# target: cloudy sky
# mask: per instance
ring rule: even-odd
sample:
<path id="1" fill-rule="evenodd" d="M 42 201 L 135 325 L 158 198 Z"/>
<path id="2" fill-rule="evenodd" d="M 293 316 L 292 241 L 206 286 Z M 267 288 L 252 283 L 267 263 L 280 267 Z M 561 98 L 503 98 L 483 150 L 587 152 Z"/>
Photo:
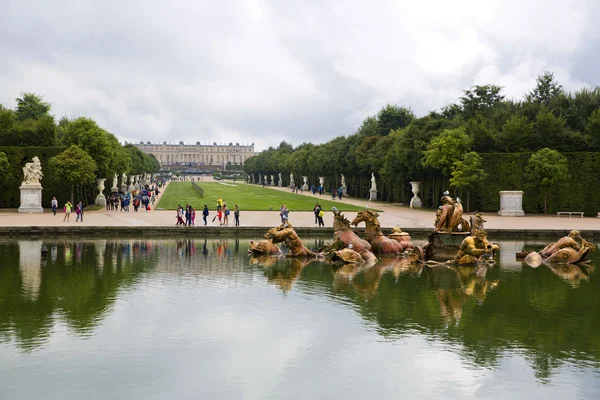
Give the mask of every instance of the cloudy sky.
<path id="1" fill-rule="evenodd" d="M 286 140 L 296 145 L 306 141 L 321 143 L 336 136 L 352 134 L 365 117 L 374 114 L 387 103 L 410 106 L 418 116 L 456 100 L 463 89 L 475 84 L 493 83 L 504 86 L 507 97 L 519 98 L 534 85 L 535 77 L 546 70 L 552 71 L 567 91 L 600 84 L 597 69 L 598 62 L 600 2 L 595 0 L 381 1 L 324 0 L 282 1 L 244 0 L 233 1 L 85 0 L 8 0 L 3 2 L 0 20 L 0 104 L 13 107 L 21 91 L 42 94 L 57 117 L 90 116 L 123 141 L 254 142 L 258 151 Z"/>

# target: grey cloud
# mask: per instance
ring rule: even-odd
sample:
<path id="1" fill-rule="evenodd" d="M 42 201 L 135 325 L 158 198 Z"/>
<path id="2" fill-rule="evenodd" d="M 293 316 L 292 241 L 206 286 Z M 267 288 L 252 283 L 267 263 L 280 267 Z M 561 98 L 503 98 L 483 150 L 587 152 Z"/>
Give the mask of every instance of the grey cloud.
<path id="1" fill-rule="evenodd" d="M 571 90 L 596 83 L 595 60 L 598 48 L 598 6 L 592 1 L 475 2 L 461 6 L 443 1 L 411 4 L 382 2 L 371 4 L 343 1 L 290 3 L 255 0 L 235 1 L 106 1 L 101 3 L 68 1 L 12 1 L 0 17 L 0 50 L 6 58 L 0 64 L 0 103 L 11 106 L 22 90 L 43 94 L 57 116 L 90 116 L 121 139 L 132 141 L 255 142 L 259 150 L 286 140 L 296 145 L 306 141 L 321 142 L 354 132 L 364 118 L 377 112 L 386 102 L 410 106 L 419 116 L 457 99 L 463 89 L 474 84 L 491 83 L 503 85 L 508 97 L 520 98 L 533 84 L 536 76 L 545 70 L 554 71 L 564 87 Z"/>

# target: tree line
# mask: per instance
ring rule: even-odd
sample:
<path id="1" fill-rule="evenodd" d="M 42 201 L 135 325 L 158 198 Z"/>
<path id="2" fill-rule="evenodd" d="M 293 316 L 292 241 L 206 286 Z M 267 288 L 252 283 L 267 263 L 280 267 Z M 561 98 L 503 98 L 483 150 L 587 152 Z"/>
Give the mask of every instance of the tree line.
<path id="1" fill-rule="evenodd" d="M 111 177 L 115 174 L 135 174 L 152 173 L 160 170 L 160 163 L 151 155 L 145 154 L 132 144 L 121 145 L 115 135 L 102 128 L 92 118 L 82 117 L 70 119 L 64 116 L 57 122 L 51 112 L 51 104 L 44 101 L 42 96 L 31 93 L 23 93 L 16 100 L 16 107 L 13 109 L 0 105 L 0 177 L 5 186 L 10 181 L 11 186 L 23 176 L 18 172 L 23 160 L 14 156 L 12 161 L 3 149 L 26 148 L 33 146 L 40 148 L 62 148 L 61 152 L 49 158 L 46 165 L 42 165 L 44 174 L 44 183 L 59 183 L 66 184 L 89 200 L 93 200 L 95 188 L 95 179 Z M 8 154 L 16 154 L 13 150 Z M 16 163 L 20 165 L 10 165 Z"/>
<path id="2" fill-rule="evenodd" d="M 530 189 L 546 193 L 554 186 L 569 179 L 564 153 L 583 152 L 600 152 L 600 88 L 586 88 L 573 92 L 566 92 L 549 71 L 537 77 L 535 87 L 520 99 L 508 99 L 502 94 L 503 88 L 495 85 L 477 85 L 465 90 L 457 101 L 417 118 L 410 108 L 388 104 L 375 115 L 367 117 L 356 131 L 350 135 L 337 137 L 323 144 L 304 143 L 296 147 L 282 141 L 278 147 L 271 147 L 246 161 L 244 168 L 248 174 L 274 174 L 279 173 L 309 176 L 311 182 L 317 181 L 317 176 L 326 176 L 326 186 L 339 187 L 341 173 L 346 176 L 349 194 L 361 197 L 368 195 L 370 173 L 374 172 L 377 176 L 380 200 L 406 203 L 411 197 L 409 181 L 420 181 L 426 183 L 425 204 L 435 208 L 441 191 L 448 189 L 467 196 L 470 191 L 480 188 L 493 172 L 482 167 L 482 160 L 492 153 L 536 153 L 522 172 Z M 515 190 L 524 188 L 505 188 Z"/>

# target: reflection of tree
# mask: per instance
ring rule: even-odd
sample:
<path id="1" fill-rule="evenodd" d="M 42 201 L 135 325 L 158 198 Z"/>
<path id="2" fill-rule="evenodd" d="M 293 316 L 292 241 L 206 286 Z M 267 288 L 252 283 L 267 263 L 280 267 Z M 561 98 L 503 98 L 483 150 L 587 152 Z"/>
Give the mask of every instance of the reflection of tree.
<path id="1" fill-rule="evenodd" d="M 83 242 L 45 243 L 51 256 L 44 260 L 39 290 L 35 297 L 25 295 L 22 289 L 23 284 L 19 271 L 18 244 L 0 244 L 0 256 L 5 261 L 0 269 L 0 335 L 6 339 L 12 337 L 23 349 L 32 350 L 50 336 L 55 317 L 59 317 L 74 331 L 81 334 L 87 334 L 97 326 L 106 315 L 116 298 L 118 290 L 134 283 L 140 272 L 155 265 L 156 259 L 155 249 L 150 242 L 136 241 L 127 241 L 113 242 L 108 241 L 99 253 L 94 242 Z"/>
<path id="2" fill-rule="evenodd" d="M 360 267 L 345 266 L 335 272 L 331 284 L 334 295 L 350 298 L 365 319 L 376 323 L 382 336 L 392 338 L 417 331 L 459 344 L 463 355 L 479 365 L 488 366 L 496 365 L 502 356 L 514 348 L 522 348 L 526 358 L 530 360 L 539 378 L 548 377 L 561 361 L 575 359 L 600 362 L 600 316 L 597 312 L 600 307 L 600 280 L 583 280 L 578 273 L 567 275 L 579 278 L 580 286 L 576 289 L 559 278 L 548 268 L 532 269 L 526 266 L 521 273 L 504 272 L 500 280 L 501 269 L 497 267 L 461 267 L 456 269 L 439 266 L 433 268 L 425 267 L 420 273 L 392 273 L 402 269 L 398 266 L 389 268 L 379 277 L 376 290 L 370 292 L 371 297 L 365 302 L 365 292 L 357 290 L 355 281 L 359 275 Z M 308 281 L 326 278 L 313 266 L 304 270 L 300 279 Z M 589 275 L 590 267 L 579 267 L 585 276 Z"/>

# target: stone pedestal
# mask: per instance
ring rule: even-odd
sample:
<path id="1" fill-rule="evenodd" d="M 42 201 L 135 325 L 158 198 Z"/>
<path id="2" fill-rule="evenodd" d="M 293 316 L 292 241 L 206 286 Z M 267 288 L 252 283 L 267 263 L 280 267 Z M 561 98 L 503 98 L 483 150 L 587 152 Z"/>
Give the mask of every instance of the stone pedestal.
<path id="1" fill-rule="evenodd" d="M 20 206 L 17 212 L 38 213 L 43 213 L 42 202 L 42 186 L 39 184 L 22 184 L 19 189 L 20 189 Z"/>
<path id="2" fill-rule="evenodd" d="M 341 186 L 342 192 L 343 195 L 347 195 L 347 187 L 345 186 Z"/>
<path id="3" fill-rule="evenodd" d="M 422 202 L 420 198 L 418 196 L 419 191 L 420 193 L 421 182 L 410 182 L 412 189 L 413 195 L 414 195 L 410 202 L 410 208 L 422 208 Z"/>
<path id="4" fill-rule="evenodd" d="M 120 190 L 124 193 L 127 193 L 128 189 L 128 186 L 126 184 L 122 184 L 120 189 L 122 189 Z"/>
<path id="5" fill-rule="evenodd" d="M 99 206 L 106 207 L 106 199 L 103 193 L 104 187 L 104 182 L 107 180 L 103 178 L 101 179 L 97 179 L 97 184 L 98 194 L 95 200 L 95 205 Z"/>
<path id="6" fill-rule="evenodd" d="M 523 191 L 500 191 L 500 209 L 498 213 L 501 216 L 514 216 L 521 217 L 525 215 L 522 209 L 522 201 Z"/>
<path id="7" fill-rule="evenodd" d="M 377 200 L 377 195 L 378 191 L 376 189 L 372 189 L 368 191 L 370 195 L 369 197 L 369 201 L 373 201 Z"/>

